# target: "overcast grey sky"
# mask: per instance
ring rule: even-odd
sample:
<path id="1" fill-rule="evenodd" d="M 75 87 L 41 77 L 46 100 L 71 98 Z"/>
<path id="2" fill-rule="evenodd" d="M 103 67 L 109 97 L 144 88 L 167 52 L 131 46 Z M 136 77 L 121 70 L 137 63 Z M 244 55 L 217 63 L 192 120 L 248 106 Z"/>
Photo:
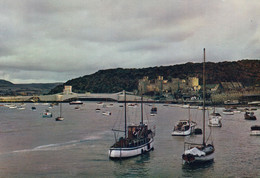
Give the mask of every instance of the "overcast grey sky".
<path id="1" fill-rule="evenodd" d="M 70 79 L 93 73 L 101 69 L 115 68 L 119 67 L 126 68 L 138 68 L 179 64 L 189 62 L 202 62 L 202 48 L 206 48 L 208 61 L 233 61 L 248 58 L 260 58 L 260 0 L 254 0 L 134 0 L 0 0 L 0 79 L 8 80 L 14 83 L 47 82 L 64 82 Z"/>

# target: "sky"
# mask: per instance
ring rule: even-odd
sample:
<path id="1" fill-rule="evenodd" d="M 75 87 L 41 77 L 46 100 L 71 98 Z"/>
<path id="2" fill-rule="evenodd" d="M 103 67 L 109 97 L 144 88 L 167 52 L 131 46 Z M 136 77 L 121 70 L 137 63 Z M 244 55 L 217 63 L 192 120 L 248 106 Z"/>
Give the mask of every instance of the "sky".
<path id="1" fill-rule="evenodd" d="M 254 0 L 146 0 L 25 0 L 0 0 L 0 78 L 15 83 L 41 83 L 62 82 L 82 76 L 91 74 L 103 69 L 119 68 L 140 68 L 181 64 L 189 62 L 202 62 L 203 54 L 203 48 L 206 48 L 206 60 L 214 62 L 225 61 L 235 61 L 243 59 L 260 59 L 260 0 Z"/>

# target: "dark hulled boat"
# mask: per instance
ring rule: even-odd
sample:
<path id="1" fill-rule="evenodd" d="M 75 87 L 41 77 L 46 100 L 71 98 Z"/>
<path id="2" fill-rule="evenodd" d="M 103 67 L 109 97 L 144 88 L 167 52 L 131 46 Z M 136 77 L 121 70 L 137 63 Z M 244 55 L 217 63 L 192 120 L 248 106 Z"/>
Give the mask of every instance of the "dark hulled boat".
<path id="1" fill-rule="evenodd" d="M 246 120 L 256 120 L 256 115 L 255 117 L 254 112 L 245 112 L 244 117 Z"/>

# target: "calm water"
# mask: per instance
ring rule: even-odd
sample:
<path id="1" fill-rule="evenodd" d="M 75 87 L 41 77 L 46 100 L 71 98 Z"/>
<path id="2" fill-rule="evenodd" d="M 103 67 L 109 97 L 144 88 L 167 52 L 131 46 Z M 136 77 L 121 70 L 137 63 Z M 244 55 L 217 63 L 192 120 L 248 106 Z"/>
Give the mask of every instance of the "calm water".
<path id="1" fill-rule="evenodd" d="M 33 104 L 27 104 L 25 110 L 10 109 L 6 107 L 0 106 L 0 177 L 260 177 L 260 136 L 250 136 L 250 127 L 255 124 L 260 124 L 260 109 L 255 112 L 258 119 L 257 121 L 246 121 L 243 117 L 243 113 L 232 115 L 222 115 L 223 128 L 213 128 L 212 135 L 216 150 L 215 159 L 213 163 L 202 166 L 192 167 L 183 166 L 181 158 L 183 151 L 183 141 L 201 141 L 201 136 L 177 137 L 171 136 L 172 128 L 176 121 L 188 118 L 188 110 L 177 107 L 158 105 L 158 112 L 157 116 L 151 117 L 149 121 L 151 125 L 156 125 L 155 149 L 148 154 L 121 161 L 113 161 L 108 159 L 108 150 L 114 141 L 114 135 L 111 129 L 117 119 L 118 121 L 122 113 L 118 103 L 114 103 L 113 107 L 102 109 L 103 111 L 108 110 L 112 112 L 112 116 L 104 116 L 100 113 L 96 113 L 95 109 L 99 106 L 94 102 L 85 102 L 80 110 L 74 110 L 75 106 L 63 104 L 63 115 L 66 119 L 61 122 L 53 121 L 55 117 L 59 115 L 59 107 L 54 107 L 51 111 L 55 114 L 53 118 L 42 118 L 41 114 L 48 106 L 40 104 L 34 106 L 38 109 L 35 111 L 30 110 Z M 201 125 L 202 110 L 191 110 L 191 114 L 194 120 Z M 134 118 L 138 115 L 135 111 L 140 109 L 129 108 L 129 117 Z M 145 115 L 149 115 L 151 106 L 145 105 Z M 216 109 L 220 111 L 221 107 Z M 207 130 L 209 134 L 208 126 Z"/>

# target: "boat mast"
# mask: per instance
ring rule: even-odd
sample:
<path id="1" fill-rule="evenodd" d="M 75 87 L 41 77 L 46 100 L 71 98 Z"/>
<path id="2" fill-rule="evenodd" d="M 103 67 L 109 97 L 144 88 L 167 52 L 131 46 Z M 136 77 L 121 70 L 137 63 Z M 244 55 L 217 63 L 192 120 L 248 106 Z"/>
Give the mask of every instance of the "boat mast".
<path id="1" fill-rule="evenodd" d="M 190 105 L 188 106 L 189 116 L 189 124 L 191 127 L 191 118 L 190 109 Z"/>
<path id="2" fill-rule="evenodd" d="M 123 90 L 124 98 L 124 104 L 125 112 L 124 110 L 125 114 L 125 139 L 127 136 L 127 125 L 126 112 L 126 94 L 125 90 Z"/>
<path id="3" fill-rule="evenodd" d="M 203 145 L 206 145 L 205 140 L 205 88 L 206 90 L 205 83 L 205 58 L 206 56 L 205 51 L 205 47 L 203 50 L 204 55 L 203 60 Z"/>
<path id="4" fill-rule="evenodd" d="M 141 123 L 139 124 L 143 124 L 143 94 L 141 94 Z"/>
<path id="5" fill-rule="evenodd" d="M 60 117 L 62 117 L 62 103 L 60 103 Z"/>

